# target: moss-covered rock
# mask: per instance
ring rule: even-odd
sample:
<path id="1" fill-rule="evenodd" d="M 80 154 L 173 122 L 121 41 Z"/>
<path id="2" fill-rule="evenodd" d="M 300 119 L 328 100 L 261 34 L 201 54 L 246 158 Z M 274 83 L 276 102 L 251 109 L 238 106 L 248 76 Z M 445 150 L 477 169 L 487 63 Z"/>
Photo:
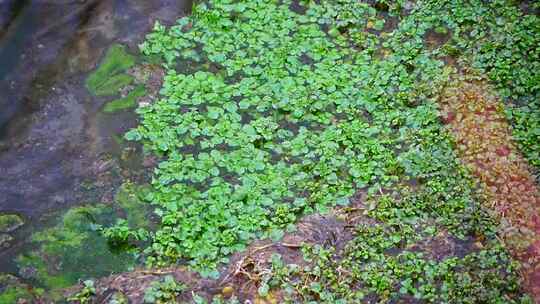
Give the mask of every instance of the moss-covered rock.
<path id="1" fill-rule="evenodd" d="M 13 214 L 0 214 L 0 232 L 8 233 L 14 231 L 18 228 L 25 224 L 23 220 L 19 215 Z"/>
<path id="2" fill-rule="evenodd" d="M 124 183 L 117 193 L 115 199 L 124 212 L 127 220 L 130 227 L 135 228 L 146 228 L 149 226 L 149 222 L 148 218 L 150 211 L 147 204 L 140 198 L 148 189 L 143 186 L 138 186 L 134 184 L 130 183 Z"/>
<path id="3" fill-rule="evenodd" d="M 101 204 L 97 205 L 77 207 L 69 210 L 61 219 L 57 225 L 48 229 L 33 234 L 32 239 L 37 245 L 37 249 L 21 256 L 17 259 L 21 272 L 32 273 L 31 277 L 50 290 L 67 287 L 74 284 L 80 279 L 105 276 L 114 272 L 124 271 L 134 265 L 134 258 L 129 253 L 112 253 L 106 241 L 97 230 L 100 225 L 109 225 L 115 216 L 114 211 L 111 207 Z"/>
<path id="4" fill-rule="evenodd" d="M 108 113 L 113 113 L 130 108 L 134 108 L 137 104 L 137 98 L 144 96 L 146 92 L 144 85 L 139 85 L 133 90 L 125 97 L 108 102 L 104 107 L 103 112 Z"/>
<path id="5" fill-rule="evenodd" d="M 22 284 L 18 278 L 12 275 L 6 274 L 0 274 L 0 303 L 17 303 L 22 299 L 29 301 L 33 298 L 28 288 L 25 284 Z"/>
<path id="6" fill-rule="evenodd" d="M 96 96 L 108 96 L 117 94 L 120 89 L 132 83 L 134 78 L 124 72 L 135 64 L 135 57 L 127 53 L 124 46 L 115 44 L 108 50 L 102 62 L 99 66 L 96 71 L 89 76 L 86 81 L 86 86 L 91 93 Z"/>

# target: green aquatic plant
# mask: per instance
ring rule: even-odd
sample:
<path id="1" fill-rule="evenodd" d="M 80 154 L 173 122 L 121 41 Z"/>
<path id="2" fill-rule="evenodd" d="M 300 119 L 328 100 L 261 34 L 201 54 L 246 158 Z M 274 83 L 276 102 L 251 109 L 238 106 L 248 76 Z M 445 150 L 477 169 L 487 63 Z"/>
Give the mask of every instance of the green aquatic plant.
<path id="1" fill-rule="evenodd" d="M 160 263 L 190 257 L 193 267 L 205 273 L 216 275 L 214 270 L 218 262 L 227 262 L 225 256 L 244 247 L 246 243 L 256 237 L 279 237 L 300 215 L 329 207 L 336 203 L 345 204 L 354 193 L 354 186 L 390 184 L 398 178 L 389 170 L 397 165 L 395 155 L 389 147 L 395 139 L 383 125 L 371 125 L 362 118 L 361 111 L 353 108 L 360 102 L 361 91 L 355 88 L 359 82 L 368 82 L 372 75 L 359 73 L 359 66 L 345 61 L 358 59 L 360 64 L 367 64 L 366 58 L 338 49 L 314 23 L 289 10 L 287 5 L 255 3 L 249 4 L 214 4 L 213 10 L 201 4 L 194 16 L 193 28 L 183 31 L 184 25 L 191 21 L 184 19 L 169 32 L 159 25 L 142 48 L 146 54 L 162 54 L 167 62 L 172 63 L 171 56 L 182 57 L 181 52 L 172 51 L 171 47 L 183 48 L 194 43 L 203 43 L 207 59 L 223 67 L 223 72 L 215 73 L 203 70 L 190 74 L 179 74 L 170 68 L 161 92 L 165 98 L 137 111 L 144 117 L 141 127 L 126 134 L 127 139 L 143 139 L 149 149 L 169 157 L 159 165 L 153 186 L 155 190 L 146 197 L 156 203 L 158 215 L 162 216 L 162 228 L 156 232 L 149 261 Z M 261 39 L 274 43 L 273 49 L 257 43 L 248 34 L 263 29 Z M 207 27 L 214 28 L 203 40 L 197 35 Z M 231 22 L 232 15 L 244 16 L 246 20 L 242 23 Z M 160 45 L 172 36 L 176 42 L 165 47 Z M 252 15 L 254 11 L 264 11 L 267 16 Z M 232 36 L 245 44 L 232 44 Z M 315 63 L 311 64 L 302 63 L 304 57 Z M 178 153 L 181 148 L 195 153 Z M 274 18 L 270 26 L 266 18 Z M 375 107 L 378 102 L 374 101 L 369 105 Z"/>
<path id="2" fill-rule="evenodd" d="M 86 80 L 86 86 L 91 93 L 96 96 L 105 96 L 116 95 L 120 89 L 132 83 L 134 79 L 133 77 L 125 73 L 127 70 L 135 64 L 135 57 L 127 53 L 124 46 L 116 44 L 108 49 L 101 63 L 98 67 Z"/>
<path id="3" fill-rule="evenodd" d="M 87 304 L 92 303 L 92 299 L 94 295 L 95 297 L 96 292 L 95 285 L 94 281 L 90 280 L 87 280 L 83 282 L 83 288 L 78 292 L 72 296 L 67 299 L 69 301 L 73 303 L 83 304 Z"/>
<path id="4" fill-rule="evenodd" d="M 144 196 L 148 189 L 143 186 L 138 186 L 129 182 L 125 182 L 118 190 L 115 196 L 115 200 L 122 214 L 112 226 L 99 227 L 100 231 L 113 247 L 121 249 L 128 249 L 147 240 L 150 233 L 146 230 L 150 227 L 150 222 L 148 218 L 150 213 L 149 207 L 147 203 L 143 201 L 141 197 Z"/>
<path id="5" fill-rule="evenodd" d="M 179 20 L 176 25 L 167 28 L 157 23 L 140 48 L 145 55 L 162 57 L 167 72 L 159 101 L 137 110 L 142 119 L 140 126 L 126 134 L 126 139 L 142 141 L 147 149 L 163 159 L 156 168 L 151 191 L 144 197 L 155 206 L 161 223 L 146 251 L 148 264 L 161 265 L 184 260 L 204 275 L 217 276 L 216 265 L 227 262 L 229 253 L 241 250 L 253 239 L 270 237 L 278 240 L 285 230 L 293 230 L 297 218 L 313 212 L 323 212 L 336 205 L 347 205 L 358 189 L 365 189 L 370 193 L 380 192 L 382 188 L 393 189 L 401 182 L 418 181 L 435 200 L 417 201 L 413 206 L 419 210 L 394 210 L 416 214 L 419 221 L 431 216 L 438 226 L 429 229 L 447 229 L 463 240 L 479 231 L 486 232 L 478 223 L 489 218 L 480 208 L 474 193 L 474 184 L 460 165 L 453 150 L 454 144 L 440 124 L 436 97 L 453 71 L 440 60 L 446 48 L 460 49 L 461 43 L 450 42 L 433 48 L 425 48 L 425 35 L 434 29 L 445 28 L 445 34 L 461 41 L 460 18 L 469 17 L 472 8 L 461 1 L 449 1 L 455 10 L 463 3 L 463 10 L 453 17 L 437 1 L 420 2 L 405 15 L 400 15 L 403 2 L 391 9 L 389 4 L 372 6 L 353 0 L 335 2 L 302 2 L 304 13 L 291 11 L 291 1 L 267 2 L 206 1 L 195 6 L 193 15 Z M 399 18 L 399 25 L 390 33 L 381 33 L 385 23 L 379 15 L 381 6 Z M 404 234 L 414 231 L 414 226 L 402 224 L 409 219 L 396 215 L 392 220 L 405 229 Z M 493 9 L 498 7 L 477 2 L 472 13 L 478 15 L 482 8 Z"/>
<path id="6" fill-rule="evenodd" d="M 152 303 L 159 304 L 172 303 L 176 302 L 176 298 L 186 289 L 186 286 L 182 283 L 177 282 L 173 276 L 167 274 L 163 279 L 156 281 L 152 282 L 150 286 L 145 290 L 144 299 L 144 303 Z"/>
<path id="7" fill-rule="evenodd" d="M 514 126 L 513 134 L 522 151 L 532 165 L 538 170 L 540 166 L 538 161 L 540 150 L 537 121 L 540 114 L 539 105 L 537 101 L 540 97 L 540 29 L 540 17 L 536 14 L 523 12 L 520 8 L 510 1 L 501 0 L 485 2 L 479 1 L 468 2 L 455 0 L 442 2 L 430 1 L 432 15 L 448 25 L 454 34 L 442 53 L 450 55 L 461 54 L 460 58 L 486 76 L 498 89 L 499 94 L 507 106 L 507 116 Z"/>
<path id="8" fill-rule="evenodd" d="M 135 228 L 148 228 L 150 224 L 149 215 L 151 211 L 148 203 L 144 201 L 144 197 L 149 191 L 148 187 L 139 185 L 129 182 L 125 182 L 118 190 L 115 196 L 115 201 L 123 212 L 130 227 Z"/>
<path id="9" fill-rule="evenodd" d="M 463 257 L 450 256 L 440 260 L 434 260 L 423 252 L 404 250 L 400 249 L 402 240 L 398 238 L 393 239 L 385 228 L 377 227 L 358 227 L 357 236 L 342 252 L 336 252 L 331 248 L 325 248 L 318 246 L 304 246 L 305 259 L 309 262 L 306 266 L 284 263 L 279 256 L 273 258 L 270 275 L 264 288 L 278 288 L 284 291 L 284 303 L 306 303 L 314 301 L 321 303 L 355 303 L 366 302 L 373 299 L 380 302 L 395 301 L 399 299 L 411 299 L 433 303 L 479 303 L 483 302 L 504 303 L 532 303 L 531 299 L 521 293 L 519 287 L 519 279 L 516 273 L 517 267 L 502 247 L 497 246 L 470 253 Z"/>
<path id="10" fill-rule="evenodd" d="M 506 112 L 508 117 L 513 123 L 513 134 L 514 138 L 519 145 L 519 147 L 529 161 L 537 170 L 536 178 L 540 181 L 540 174 L 538 173 L 540 169 L 540 102 L 536 101 L 531 101 L 525 105 L 508 107 Z"/>
<path id="11" fill-rule="evenodd" d="M 144 85 L 139 85 L 125 96 L 125 97 L 111 101 L 106 103 L 103 109 L 103 112 L 108 113 L 115 113 L 123 110 L 135 108 L 137 105 L 137 98 L 141 97 L 146 95 L 147 93 L 146 89 Z"/>
<path id="12" fill-rule="evenodd" d="M 75 207 L 65 213 L 57 224 L 50 228 L 32 234 L 32 240 L 37 249 L 19 256 L 17 261 L 22 273 L 26 273 L 42 285 L 51 290 L 67 287 L 73 285 L 81 278 L 98 277 L 119 271 L 125 271 L 134 264 L 134 257 L 127 253 L 114 254 L 110 251 L 107 241 L 97 230 L 100 225 L 107 225 L 115 217 L 113 208 L 100 204 L 91 206 Z"/>
<path id="13" fill-rule="evenodd" d="M 102 231 L 103 234 L 108 240 L 111 244 L 117 246 L 128 245 L 135 242 L 147 240 L 148 236 L 147 231 L 141 228 L 135 230 L 130 227 L 129 226 L 127 221 L 123 219 L 118 219 L 114 226 L 103 228 Z"/>

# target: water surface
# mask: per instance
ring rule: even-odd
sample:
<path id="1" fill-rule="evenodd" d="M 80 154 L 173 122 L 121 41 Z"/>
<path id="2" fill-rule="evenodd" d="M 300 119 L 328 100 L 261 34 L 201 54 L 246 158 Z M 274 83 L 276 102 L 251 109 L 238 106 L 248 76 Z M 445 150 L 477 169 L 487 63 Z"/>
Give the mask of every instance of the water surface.
<path id="1" fill-rule="evenodd" d="M 191 0 L 88 0 L 82 1 L 60 0 L 2 0 L 0 4 L 0 93 L 0 192 L 0 212 L 20 214 L 27 223 L 12 235 L 16 238 L 8 248 L 0 249 L 0 272 L 19 273 L 14 257 L 29 250 L 28 239 L 32 233 L 52 226 L 70 206 L 111 202 L 119 186 L 128 176 L 132 177 L 144 169 L 140 162 L 121 162 L 116 160 L 129 149 L 140 152 L 140 147 L 128 147 L 118 140 L 124 132 L 136 125 L 136 116 L 131 110 L 112 115 L 100 112 L 106 99 L 92 96 L 84 86 L 85 78 L 99 63 L 107 49 L 114 43 L 125 45 L 131 54 L 137 54 L 137 47 L 156 20 L 170 24 L 191 9 Z M 123 167 L 126 163 L 133 167 Z"/>

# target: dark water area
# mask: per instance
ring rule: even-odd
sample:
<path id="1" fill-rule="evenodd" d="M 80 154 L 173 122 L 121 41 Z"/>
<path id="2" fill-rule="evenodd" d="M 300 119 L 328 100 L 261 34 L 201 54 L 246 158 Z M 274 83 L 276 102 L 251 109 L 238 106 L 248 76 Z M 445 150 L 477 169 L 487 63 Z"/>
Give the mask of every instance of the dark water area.
<path id="1" fill-rule="evenodd" d="M 166 24 L 174 23 L 177 18 L 190 12 L 192 2 L 183 0 L 0 0 L 0 212 L 20 215 L 26 223 L 11 235 L 15 238 L 7 247 L 0 246 L 0 272 L 16 272 L 14 258 L 27 248 L 29 236 L 51 221 L 51 215 L 66 211 L 69 207 L 83 204 L 111 201 L 117 188 L 131 171 L 143 170 L 139 155 L 136 161 L 114 161 L 126 152 L 126 146 L 119 140 L 125 132 L 137 124 L 136 114 L 131 110 L 112 115 L 101 111 L 106 100 L 89 93 L 84 84 L 87 75 L 96 68 L 108 48 L 115 43 L 125 45 L 130 53 L 137 54 L 137 46 L 151 29 L 156 20 Z M 140 151 L 140 147 L 127 147 L 133 151 Z M 122 168 L 126 163 L 137 168 Z"/>

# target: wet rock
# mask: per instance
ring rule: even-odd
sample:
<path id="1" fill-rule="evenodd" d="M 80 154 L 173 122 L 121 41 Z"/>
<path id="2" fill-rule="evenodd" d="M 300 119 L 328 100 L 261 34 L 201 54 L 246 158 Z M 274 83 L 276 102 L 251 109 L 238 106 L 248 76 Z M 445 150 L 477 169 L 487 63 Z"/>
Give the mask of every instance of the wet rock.
<path id="1" fill-rule="evenodd" d="M 112 160 L 108 159 L 101 159 L 96 161 L 95 161 L 92 167 L 92 173 L 93 171 L 95 175 L 105 172 L 113 168 L 114 164 Z"/>
<path id="2" fill-rule="evenodd" d="M 10 243 L 13 239 L 14 238 L 9 235 L 5 234 L 0 234 L 0 249 L 7 248 L 10 246 Z"/>
<path id="3" fill-rule="evenodd" d="M 34 267 L 21 267 L 19 270 L 18 274 L 23 278 L 26 279 L 32 279 L 36 278 L 37 274 L 37 269 Z"/>
<path id="4" fill-rule="evenodd" d="M 19 215 L 13 214 L 0 214 L 0 232 L 8 233 L 14 231 L 25 224 L 23 220 Z"/>
<path id="5" fill-rule="evenodd" d="M 66 200 L 62 195 L 56 194 L 51 197 L 51 201 L 55 204 L 60 205 L 64 204 Z"/>
<path id="6" fill-rule="evenodd" d="M 8 143 L 4 141 L 0 141 L 0 152 L 5 151 L 7 151 L 9 149 L 9 145 Z"/>

